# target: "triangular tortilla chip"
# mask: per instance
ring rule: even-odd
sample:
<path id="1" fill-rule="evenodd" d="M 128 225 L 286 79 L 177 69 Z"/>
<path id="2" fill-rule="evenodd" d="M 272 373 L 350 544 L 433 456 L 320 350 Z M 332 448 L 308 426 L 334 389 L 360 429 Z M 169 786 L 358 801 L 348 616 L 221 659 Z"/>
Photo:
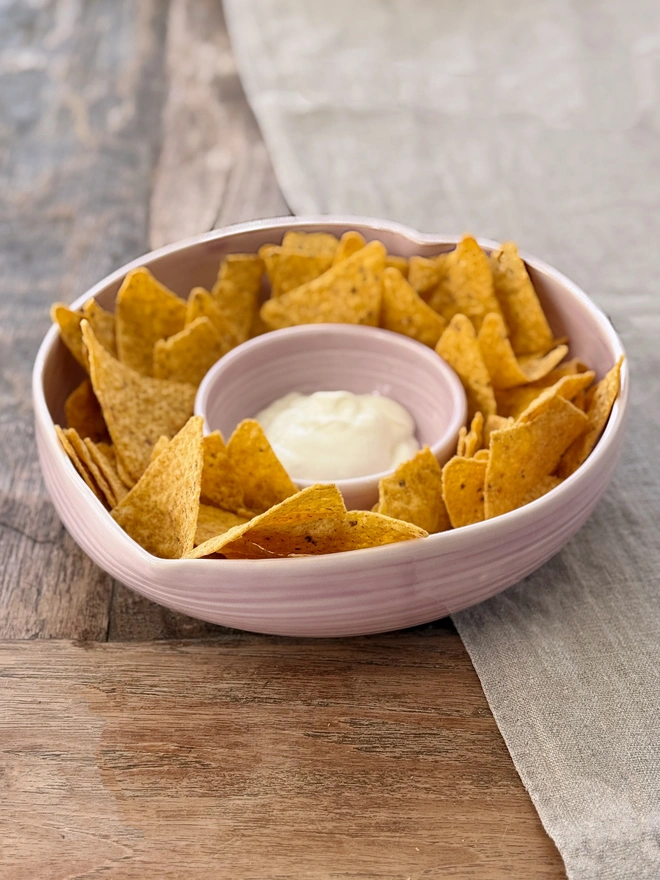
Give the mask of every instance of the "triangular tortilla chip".
<path id="1" fill-rule="evenodd" d="M 179 332 L 185 324 L 186 303 L 154 278 L 148 268 L 142 267 L 127 273 L 116 297 L 116 338 L 119 361 L 144 376 L 151 376 L 153 367 L 153 347 L 157 341 Z"/>
<path id="2" fill-rule="evenodd" d="M 386 253 L 384 246 L 379 241 L 374 241 L 312 281 L 275 299 L 268 300 L 262 307 L 261 315 L 266 325 L 272 330 L 301 324 L 320 323 L 350 323 L 377 326 L 380 315 L 382 278 Z"/>
<path id="3" fill-rule="evenodd" d="M 386 268 L 383 274 L 383 286 L 381 316 L 381 327 L 410 337 L 430 347 L 434 347 L 447 326 L 446 321 L 426 304 L 396 268 Z"/>
<path id="4" fill-rule="evenodd" d="M 536 417 L 549 406 L 552 397 L 559 396 L 571 402 L 591 384 L 596 375 L 592 370 L 588 372 L 565 376 L 552 386 L 543 390 L 516 419 L 520 422 L 529 421 Z"/>
<path id="5" fill-rule="evenodd" d="M 84 316 L 79 312 L 71 310 L 66 304 L 56 303 L 51 306 L 50 315 L 53 322 L 58 324 L 62 340 L 78 363 L 88 372 L 88 364 L 82 341 L 80 326 Z"/>
<path id="6" fill-rule="evenodd" d="M 252 515 L 246 508 L 243 487 L 239 476 L 229 458 L 228 452 L 222 436 L 218 430 L 204 437 L 203 445 L 204 461 L 201 488 L 201 500 L 207 504 L 242 515 Z"/>
<path id="7" fill-rule="evenodd" d="M 489 448 L 490 442 L 490 437 L 493 432 L 508 427 L 514 423 L 514 419 L 511 417 L 506 417 L 494 414 L 490 414 L 485 421 L 483 431 L 483 445 L 487 448 Z"/>
<path id="8" fill-rule="evenodd" d="M 262 276 L 264 269 L 263 261 L 256 254 L 230 254 L 225 257 L 220 267 L 217 278 L 211 292 L 227 326 L 236 340 L 237 344 L 246 341 L 258 310 Z"/>
<path id="9" fill-rule="evenodd" d="M 388 254 L 386 258 L 386 268 L 396 268 L 407 280 L 409 267 L 407 258 L 395 255 Z"/>
<path id="10" fill-rule="evenodd" d="M 155 460 L 161 453 L 166 447 L 171 439 L 163 435 L 161 435 L 156 442 L 151 452 L 150 458 L 150 462 Z"/>
<path id="11" fill-rule="evenodd" d="M 543 477 L 531 488 L 525 496 L 522 503 L 523 506 L 532 502 L 540 498 L 562 483 L 562 479 L 554 475 L 548 475 L 550 476 Z"/>
<path id="12" fill-rule="evenodd" d="M 135 486 L 112 511 L 113 518 L 134 540 L 150 553 L 161 558 L 179 558 L 192 551 L 197 523 L 203 457 L 202 452 L 202 434 L 203 418 L 193 416 L 154 461 L 149 466 Z"/>
<path id="13" fill-rule="evenodd" d="M 259 256 L 263 259 L 271 285 L 271 297 L 278 297 L 318 277 L 330 268 L 333 262 L 331 254 L 316 254 L 290 250 L 273 245 L 266 245 L 260 249 Z"/>
<path id="14" fill-rule="evenodd" d="M 504 416 L 517 418 L 543 390 L 554 385 L 564 376 L 573 375 L 587 371 L 587 367 L 578 358 L 573 358 L 557 367 L 541 379 L 526 386 L 521 386 L 505 390 L 496 390 L 495 395 L 499 414 Z"/>
<path id="15" fill-rule="evenodd" d="M 586 432 L 576 440 L 566 451 L 562 458 L 558 471 L 558 477 L 565 478 L 569 476 L 584 462 L 595 446 L 608 420 L 611 411 L 620 389 L 620 371 L 624 359 L 622 355 L 615 365 L 596 386 L 587 409 L 588 426 Z"/>
<path id="16" fill-rule="evenodd" d="M 103 453 L 101 448 L 87 437 L 84 442 L 95 465 L 103 475 L 110 489 L 110 495 L 107 496 L 111 507 L 115 506 L 126 496 L 128 489 L 123 483 L 120 478 L 117 471 L 116 466 L 113 462 L 107 455 Z"/>
<path id="17" fill-rule="evenodd" d="M 453 301 L 456 313 L 466 315 L 471 321 L 477 333 L 485 317 L 490 312 L 500 313 L 500 307 L 495 295 L 492 274 L 488 258 L 479 246 L 475 239 L 466 235 L 451 253 L 447 254 L 446 265 L 447 276 L 446 285 Z"/>
<path id="18" fill-rule="evenodd" d="M 197 546 L 223 534 L 235 527 L 248 522 L 249 518 L 235 513 L 202 503 L 200 504 L 194 541 L 194 545 Z"/>
<path id="19" fill-rule="evenodd" d="M 290 230 L 284 234 L 282 242 L 282 247 L 289 249 L 300 250 L 311 253 L 316 254 L 328 252 L 333 256 L 337 249 L 339 244 L 338 238 L 334 235 L 330 233 L 309 233 Z"/>
<path id="20" fill-rule="evenodd" d="M 464 455 L 468 458 L 472 458 L 475 454 L 483 445 L 484 418 L 481 412 L 476 412 L 471 422 L 470 431 L 466 434 Z"/>
<path id="21" fill-rule="evenodd" d="M 538 381 L 553 370 L 564 358 L 568 352 L 567 345 L 559 345 L 543 357 L 531 356 L 522 356 L 518 359 L 515 354 L 507 336 L 506 327 L 501 315 L 496 313 L 489 313 L 484 319 L 478 335 L 479 345 L 494 388 L 499 389 L 506 389 Z"/>
<path id="22" fill-rule="evenodd" d="M 444 465 L 442 472 L 443 497 L 452 527 L 458 528 L 479 522 L 484 519 L 484 484 L 487 462 L 479 459 L 456 456 Z"/>
<path id="23" fill-rule="evenodd" d="M 116 357 L 117 356 L 116 335 L 116 322 L 114 314 L 105 310 L 96 300 L 92 298 L 83 306 L 83 315 L 88 321 L 96 337 L 109 353 Z"/>
<path id="24" fill-rule="evenodd" d="M 102 470 L 98 466 L 87 445 L 74 429 L 68 428 L 64 433 L 75 451 L 77 456 L 84 464 L 100 494 L 101 500 L 110 508 L 114 507 L 117 501 L 116 497 Z"/>
<path id="25" fill-rule="evenodd" d="M 63 429 L 59 425 L 55 425 L 55 430 L 59 440 L 64 450 L 78 472 L 88 487 L 100 502 L 104 503 L 104 499 L 101 491 L 96 484 L 91 474 L 86 467 L 84 463 L 79 457 L 70 440 Z"/>
<path id="26" fill-rule="evenodd" d="M 224 342 L 227 350 L 233 348 L 241 341 L 235 335 L 235 326 L 229 323 L 218 305 L 214 296 L 202 287 L 194 287 L 191 292 L 187 302 L 185 324 L 187 326 L 193 323 L 196 319 L 204 317 L 210 320 L 214 328 Z"/>
<path id="27" fill-rule="evenodd" d="M 517 354 L 545 353 L 553 347 L 553 335 L 535 291 L 523 260 L 519 257 L 516 245 L 512 242 L 507 242 L 491 254 L 490 263 L 493 276 L 495 292 L 508 328 L 513 351 Z"/>
<path id="28" fill-rule="evenodd" d="M 485 484 L 485 514 L 487 519 L 506 513 L 521 506 L 530 492 L 541 479 L 555 472 L 563 454 L 573 441 L 587 429 L 588 421 L 586 415 L 560 396 L 553 396 L 548 407 L 532 420 L 527 422 L 517 422 L 509 428 L 493 432 L 490 437 L 490 454 Z"/>
<path id="29" fill-rule="evenodd" d="M 379 485 L 379 504 L 374 508 L 375 512 L 416 525 L 429 533 L 441 532 L 448 529 L 450 525 L 442 495 L 442 471 L 435 457 L 428 447 L 424 447 L 411 459 L 398 466 L 394 473 L 380 480 Z"/>
<path id="30" fill-rule="evenodd" d="M 140 375 L 112 357 L 96 339 L 88 323 L 84 320 L 82 326 L 83 338 L 89 355 L 91 380 L 119 460 L 133 479 L 138 480 L 149 463 L 152 448 L 161 435 L 172 437 L 186 422 L 193 413 L 195 386 L 144 377 Z M 118 460 L 118 470 L 121 476 L 120 464 Z"/>
<path id="31" fill-rule="evenodd" d="M 440 281 L 445 273 L 446 254 L 441 254 L 436 257 L 430 258 L 418 256 L 411 256 L 409 260 L 408 281 L 418 294 L 427 302 L 433 289 Z"/>
<path id="32" fill-rule="evenodd" d="M 274 452 L 259 423 L 252 419 L 246 419 L 239 424 L 232 434 L 227 447 L 229 460 L 243 488 L 245 507 L 261 513 L 278 504 L 298 491 Z"/>
<path id="33" fill-rule="evenodd" d="M 436 346 L 436 351 L 457 373 L 466 391 L 468 407 L 468 417 L 470 421 L 478 410 L 486 417 L 496 412 L 496 403 L 490 377 L 483 358 L 472 323 L 465 315 L 459 314 L 454 316 Z"/>
<path id="34" fill-rule="evenodd" d="M 94 441 L 108 440 L 108 431 L 98 402 L 89 379 L 85 379 L 67 398 L 64 405 L 67 427 L 75 429 L 80 436 L 84 438 L 88 437 Z"/>
<path id="35" fill-rule="evenodd" d="M 466 426 L 461 426 L 459 430 L 456 453 L 458 456 L 465 457 L 466 441 L 468 431 Z"/>
<path id="36" fill-rule="evenodd" d="M 358 231 L 348 231 L 341 236 L 337 249 L 334 255 L 333 264 L 335 265 L 341 262 L 359 250 L 366 246 L 366 240 Z"/>
<path id="37" fill-rule="evenodd" d="M 209 319 L 205 317 L 200 317 L 169 338 L 160 340 L 155 345 L 153 351 L 153 374 L 155 378 L 187 383 L 194 386 L 198 386 L 210 368 L 225 354 L 230 350 L 218 333 Z"/>

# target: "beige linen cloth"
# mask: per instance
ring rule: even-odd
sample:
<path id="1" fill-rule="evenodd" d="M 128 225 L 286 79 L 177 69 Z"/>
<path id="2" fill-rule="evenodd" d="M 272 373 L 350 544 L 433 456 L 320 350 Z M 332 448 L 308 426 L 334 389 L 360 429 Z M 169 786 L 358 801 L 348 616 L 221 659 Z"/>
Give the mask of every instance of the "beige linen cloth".
<path id="1" fill-rule="evenodd" d="M 557 557 L 515 587 L 454 619 L 479 675 L 495 717 L 523 781 L 574 880 L 659 880 L 660 870 L 660 6 L 659 0 L 482 0 L 225 0 L 225 11 L 242 80 L 268 146 L 282 190 L 294 213 L 346 212 L 394 219 L 430 232 L 470 232 L 495 239 L 515 238 L 521 247 L 555 265 L 583 286 L 610 316 L 624 340 L 632 367 L 632 410 L 624 456 L 611 488 L 586 526 Z"/>

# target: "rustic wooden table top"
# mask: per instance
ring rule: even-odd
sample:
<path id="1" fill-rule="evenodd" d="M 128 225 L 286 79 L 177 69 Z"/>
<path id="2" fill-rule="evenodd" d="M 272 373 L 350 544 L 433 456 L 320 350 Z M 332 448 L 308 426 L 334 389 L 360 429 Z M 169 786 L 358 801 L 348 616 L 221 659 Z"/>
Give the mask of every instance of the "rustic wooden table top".
<path id="1" fill-rule="evenodd" d="M 112 269 L 159 244 L 226 223 L 288 213 L 236 73 L 218 0 L 43 0 L 35 4 L 15 0 L 0 7 L 0 473 L 0 875 L 4 880 L 114 877 L 265 878 L 562 878 L 563 866 L 518 777 L 461 642 L 449 621 L 397 634 L 353 640 L 297 641 L 237 633 L 175 614 L 135 595 L 94 566 L 66 534 L 45 493 L 36 457 L 30 399 L 30 370 L 54 300 L 70 301 Z"/>

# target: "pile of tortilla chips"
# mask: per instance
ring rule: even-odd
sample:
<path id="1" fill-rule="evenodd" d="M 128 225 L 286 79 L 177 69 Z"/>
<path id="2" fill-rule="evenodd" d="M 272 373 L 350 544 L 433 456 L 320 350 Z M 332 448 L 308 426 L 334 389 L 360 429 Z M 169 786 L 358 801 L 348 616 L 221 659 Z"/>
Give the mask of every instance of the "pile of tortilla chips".
<path id="1" fill-rule="evenodd" d="M 226 255 L 211 290 L 195 286 L 186 301 L 160 284 L 145 267 L 127 273 L 111 313 L 91 299 L 78 313 L 59 303 L 51 310 L 63 341 L 87 375 L 65 402 L 66 429 L 56 427 L 61 444 L 88 488 L 108 510 L 114 520 L 147 551 L 162 558 L 203 557 L 257 559 L 324 554 L 389 544 L 480 522 L 526 505 L 555 488 L 584 462 L 602 433 L 619 390 L 621 360 L 596 384 L 595 373 L 569 354 L 568 339 L 555 339 L 525 266 L 512 242 L 487 256 L 472 237 L 466 235 L 454 250 L 431 257 L 389 255 L 381 241 L 368 242 L 356 231 L 335 235 L 290 231 L 279 245 L 266 245 L 256 254 Z M 379 483 L 379 500 L 371 511 L 348 511 L 336 486 L 322 483 L 298 492 L 256 420 L 243 420 L 226 443 L 219 431 L 203 437 L 202 418 L 192 416 L 196 388 L 209 368 L 228 351 L 255 335 L 299 324 L 324 322 L 366 324 L 401 333 L 431 347 L 455 369 L 466 391 L 469 423 L 460 430 L 456 454 L 442 468 L 426 446 Z"/>

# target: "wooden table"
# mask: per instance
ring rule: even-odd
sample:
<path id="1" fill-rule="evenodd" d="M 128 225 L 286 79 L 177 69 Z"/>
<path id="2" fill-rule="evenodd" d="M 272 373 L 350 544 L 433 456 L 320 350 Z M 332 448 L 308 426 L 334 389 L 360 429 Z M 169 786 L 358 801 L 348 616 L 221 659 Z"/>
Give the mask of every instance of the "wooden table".
<path id="1" fill-rule="evenodd" d="M 449 621 L 398 634 L 350 640 L 296 641 L 238 633 L 183 617 L 143 600 L 97 569 L 66 534 L 45 493 L 36 458 L 30 401 L 30 370 L 54 300 L 71 300 L 111 269 L 161 243 L 230 222 L 287 212 L 235 70 L 219 0 L 99 0 L 26 3 L 16 0 L 0 9 L 0 262 L 2 374 L 0 389 L 0 874 L 3 880 L 85 878 L 434 878 L 563 878 L 562 860 L 544 831 L 508 755 L 462 643 Z"/>

